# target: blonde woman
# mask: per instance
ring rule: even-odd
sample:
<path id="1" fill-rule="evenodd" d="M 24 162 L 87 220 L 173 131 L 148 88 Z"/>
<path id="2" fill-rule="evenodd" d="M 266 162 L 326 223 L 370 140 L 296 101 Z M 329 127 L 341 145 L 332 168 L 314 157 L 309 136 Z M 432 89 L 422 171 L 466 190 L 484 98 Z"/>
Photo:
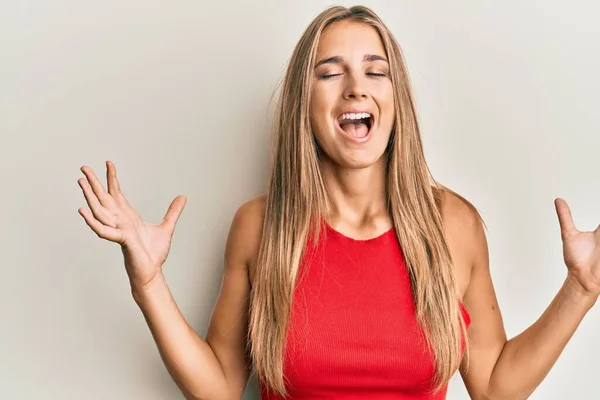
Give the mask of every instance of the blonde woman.
<path id="1" fill-rule="evenodd" d="M 226 247 L 222 286 L 205 339 L 193 331 L 179 311 L 161 271 L 176 224 L 187 200 L 181 195 L 174 200 L 161 224 L 147 224 L 128 203 L 120 189 L 114 164 L 107 162 L 107 191 L 89 167 L 81 167 L 85 177 L 78 180 L 90 209 L 78 210 L 98 237 L 121 244 L 133 296 L 145 317 L 169 373 L 188 399 L 222 400 L 240 399 L 252 370 L 258 379 L 263 399 L 445 399 L 448 379 L 459 370 L 472 399 L 523 399 L 529 396 L 544 378 L 600 292 L 600 232 L 579 232 L 574 226 L 567 204 L 558 198 L 555 203 L 562 234 L 567 272 L 564 284 L 542 316 L 522 334 L 507 340 L 489 271 L 486 239 L 480 215 L 470 203 L 432 179 L 425 161 L 410 86 L 400 47 L 382 21 L 369 8 L 331 7 L 319 15 L 305 31 L 293 53 L 281 89 L 275 125 L 274 161 L 267 194 L 242 205 L 234 216 Z"/>

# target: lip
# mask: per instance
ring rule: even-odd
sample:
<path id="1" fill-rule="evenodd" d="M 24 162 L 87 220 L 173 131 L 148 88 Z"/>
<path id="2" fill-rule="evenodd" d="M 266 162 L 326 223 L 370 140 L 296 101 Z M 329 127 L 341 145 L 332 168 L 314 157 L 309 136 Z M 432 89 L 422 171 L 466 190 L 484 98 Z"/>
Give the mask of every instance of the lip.
<path id="1" fill-rule="evenodd" d="M 350 141 L 356 143 L 360 144 L 364 143 L 368 141 L 372 135 L 373 128 L 375 124 L 375 114 L 369 110 L 366 109 L 351 108 L 342 110 L 335 119 L 335 125 L 341 136 Z M 370 125 L 369 130 L 366 136 L 362 138 L 357 138 L 353 136 L 347 134 L 341 127 L 339 123 L 339 117 L 347 113 L 369 113 L 371 116 L 370 121 Z"/>

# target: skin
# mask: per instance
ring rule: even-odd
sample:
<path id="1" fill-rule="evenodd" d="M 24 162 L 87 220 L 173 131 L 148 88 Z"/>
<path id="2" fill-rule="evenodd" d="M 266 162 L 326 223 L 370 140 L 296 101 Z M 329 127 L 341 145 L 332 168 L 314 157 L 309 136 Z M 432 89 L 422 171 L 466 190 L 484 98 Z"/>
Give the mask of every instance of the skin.
<path id="1" fill-rule="evenodd" d="M 175 198 L 161 224 L 150 224 L 142 220 L 126 200 L 119 187 L 115 166 L 107 161 L 107 191 L 89 167 L 81 167 L 85 177 L 78 180 L 90 209 L 78 209 L 84 220 L 98 236 L 121 245 L 134 299 L 145 317 L 167 369 L 187 399 L 240 399 L 249 377 L 248 359 L 245 351 L 248 320 L 248 300 L 251 276 L 256 263 L 265 208 L 265 196 L 251 200 L 240 207 L 234 216 L 225 250 L 223 280 L 205 338 L 200 337 L 186 322 L 169 291 L 161 268 L 167 256 L 175 225 L 185 205 L 185 197 Z M 471 356 L 469 369 L 461 367 L 461 376 L 472 399 L 526 399 L 547 374 L 575 330 L 600 293 L 600 231 L 580 232 L 574 226 L 568 206 L 561 198 L 555 202 L 560 224 L 567 274 L 564 284 L 545 312 L 532 326 L 511 340 L 507 340 L 490 273 L 488 249 L 483 227 L 471 210 L 456 196 L 446 193 L 442 205 L 442 216 L 462 300 L 471 314 L 472 322 L 468 332 Z M 391 132 L 394 111 L 391 82 L 387 76 L 387 61 L 364 61 L 365 54 L 384 56 L 384 48 L 375 29 L 359 23 L 342 21 L 330 26 L 324 33 L 319 44 L 317 60 L 339 57 L 338 61 L 321 64 L 315 69 L 311 119 L 315 136 L 323 151 L 323 175 L 331 193 L 333 206 L 329 223 L 346 236 L 363 239 L 380 235 L 393 225 L 385 207 L 384 186 L 385 170 L 382 156 Z M 371 138 L 364 144 L 351 143 L 336 129 L 335 120 L 345 107 L 364 107 L 376 116 Z"/>
<path id="2" fill-rule="evenodd" d="M 331 194 L 333 207 L 329 223 L 337 230 L 351 237 L 362 238 L 375 236 L 391 228 L 392 222 L 386 210 L 385 199 L 385 159 L 383 155 L 391 134 L 394 120 L 394 105 L 392 84 L 389 75 L 389 65 L 385 60 L 365 61 L 365 55 L 375 55 L 385 59 L 385 50 L 377 32 L 369 26 L 344 21 L 325 28 L 317 52 L 317 66 L 314 71 L 314 83 L 311 102 L 313 132 L 318 143 L 323 150 L 322 173 Z M 354 108 L 369 111 L 374 117 L 374 123 L 371 129 L 371 137 L 367 143 L 356 144 L 344 137 L 336 122 L 339 115 Z M 321 60 L 329 60 L 335 57 L 339 61 L 320 64 Z"/>

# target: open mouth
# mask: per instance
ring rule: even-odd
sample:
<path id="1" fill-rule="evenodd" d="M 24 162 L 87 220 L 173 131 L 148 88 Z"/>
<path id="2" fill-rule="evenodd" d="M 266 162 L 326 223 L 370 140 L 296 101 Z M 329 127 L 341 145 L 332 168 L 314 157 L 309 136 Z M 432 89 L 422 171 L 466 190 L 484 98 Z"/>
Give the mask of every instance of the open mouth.
<path id="1" fill-rule="evenodd" d="M 366 112 L 359 113 L 344 113 L 337 118 L 337 121 L 340 128 L 349 138 L 359 142 L 366 141 L 369 136 L 373 122 L 373 115 Z"/>

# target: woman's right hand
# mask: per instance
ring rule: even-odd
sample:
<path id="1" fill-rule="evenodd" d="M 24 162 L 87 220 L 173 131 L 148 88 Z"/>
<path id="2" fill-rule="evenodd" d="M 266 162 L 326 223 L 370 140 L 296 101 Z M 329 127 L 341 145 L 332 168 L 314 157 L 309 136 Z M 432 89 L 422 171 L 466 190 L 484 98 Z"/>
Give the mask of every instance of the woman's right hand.
<path id="1" fill-rule="evenodd" d="M 155 278 L 161 275 L 163 264 L 167 258 L 176 224 L 186 204 L 186 198 L 178 195 L 172 202 L 163 220 L 157 224 L 152 224 L 145 221 L 139 215 L 130 205 L 122 193 L 117 177 L 116 168 L 112 162 L 106 161 L 106 169 L 108 192 L 103 186 L 90 167 L 84 166 L 80 168 L 85 176 L 78 181 L 90 210 L 80 207 L 78 211 L 89 227 L 101 238 L 120 244 L 124 257 L 125 266 L 133 291 L 140 291 L 147 287 Z"/>

